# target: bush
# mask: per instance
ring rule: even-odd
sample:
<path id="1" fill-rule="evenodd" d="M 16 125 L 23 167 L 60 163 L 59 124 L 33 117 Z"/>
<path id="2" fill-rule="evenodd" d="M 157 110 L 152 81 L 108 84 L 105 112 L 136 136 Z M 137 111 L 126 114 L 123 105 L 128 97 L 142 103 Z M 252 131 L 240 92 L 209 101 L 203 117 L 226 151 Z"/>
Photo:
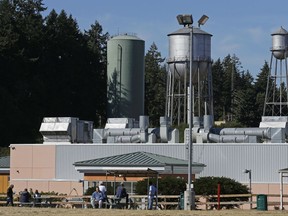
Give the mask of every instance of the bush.
<path id="1" fill-rule="evenodd" d="M 201 177 L 194 182 L 194 186 L 195 194 L 197 195 L 201 195 L 209 197 L 209 195 L 217 195 L 218 186 L 218 182 L 220 185 L 221 194 L 249 194 L 249 190 L 247 186 L 235 181 L 235 180 L 229 178 L 223 177 Z M 221 198 L 221 201 L 248 201 L 248 197 L 232 197 L 230 198 Z M 224 206 L 227 208 L 238 207 L 240 206 L 238 205 L 221 205 L 220 209 Z M 209 200 L 211 202 L 215 202 L 217 201 L 217 197 L 215 198 L 210 197 Z M 217 205 L 214 206 L 217 208 Z"/>
<path id="2" fill-rule="evenodd" d="M 168 176 L 168 177 L 159 178 L 158 181 L 158 194 L 169 195 L 180 195 L 186 188 L 186 181 L 180 178 L 172 177 Z M 136 184 L 136 194 L 142 195 L 148 193 L 148 183 L 148 179 L 143 179 L 145 180 L 139 181 Z M 153 183 L 156 187 L 156 180 L 154 177 L 152 180 L 152 177 L 149 181 Z"/>

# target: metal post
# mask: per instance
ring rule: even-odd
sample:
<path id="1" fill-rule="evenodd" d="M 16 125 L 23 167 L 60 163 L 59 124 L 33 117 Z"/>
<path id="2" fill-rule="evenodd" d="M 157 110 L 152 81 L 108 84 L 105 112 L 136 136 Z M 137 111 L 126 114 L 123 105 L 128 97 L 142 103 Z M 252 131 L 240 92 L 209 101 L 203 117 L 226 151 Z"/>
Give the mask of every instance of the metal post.
<path id="1" fill-rule="evenodd" d="M 193 114 L 192 114 L 194 110 L 193 101 L 194 100 L 193 93 L 192 71 L 193 65 L 193 19 L 192 15 L 178 15 L 177 18 L 179 24 L 182 25 L 190 27 L 191 24 L 191 26 L 189 42 L 190 42 L 190 51 L 189 55 L 190 59 L 189 64 L 189 106 L 188 114 L 189 132 L 188 153 L 188 181 L 186 190 L 184 194 L 186 193 L 185 200 L 189 202 L 184 206 L 189 207 L 189 210 L 195 209 L 195 199 L 194 190 L 192 186 L 191 188 L 192 177 L 193 149 L 192 130 L 193 118 Z M 203 15 L 198 21 L 199 27 L 205 24 L 209 17 L 205 15 Z"/>
<path id="2" fill-rule="evenodd" d="M 249 181 L 250 195 L 250 209 L 252 209 L 252 181 L 251 174 L 251 170 L 249 170 Z"/>
<path id="3" fill-rule="evenodd" d="M 217 210 L 220 210 L 220 201 L 221 187 L 220 183 L 218 183 L 217 186 L 217 199 L 218 203 Z"/>
<path id="4" fill-rule="evenodd" d="M 84 197 L 85 194 L 85 181 L 83 179 L 82 186 L 82 191 Z"/>
<path id="5" fill-rule="evenodd" d="M 189 207 L 190 210 L 193 210 L 195 206 L 193 202 L 192 193 L 191 187 L 192 175 L 193 151 L 192 129 L 193 118 L 192 113 L 193 106 L 192 99 L 192 76 L 193 56 L 193 26 L 191 26 L 190 37 L 190 52 L 189 79 L 189 125 L 189 134 L 188 153 L 188 182 L 187 187 L 188 185 L 187 191 L 188 195 Z"/>
<path id="6" fill-rule="evenodd" d="M 84 196 L 85 192 L 85 183 L 84 179 L 80 179 L 79 182 L 80 183 L 82 183 L 82 196 Z"/>
<path id="7" fill-rule="evenodd" d="M 283 174 L 284 173 L 280 172 L 280 210 L 283 210 Z"/>
<path id="8" fill-rule="evenodd" d="M 252 209 L 252 178 L 251 169 L 247 170 L 249 169 L 245 169 L 244 168 L 243 173 L 248 173 L 249 175 L 249 185 L 250 199 L 250 209 Z"/>

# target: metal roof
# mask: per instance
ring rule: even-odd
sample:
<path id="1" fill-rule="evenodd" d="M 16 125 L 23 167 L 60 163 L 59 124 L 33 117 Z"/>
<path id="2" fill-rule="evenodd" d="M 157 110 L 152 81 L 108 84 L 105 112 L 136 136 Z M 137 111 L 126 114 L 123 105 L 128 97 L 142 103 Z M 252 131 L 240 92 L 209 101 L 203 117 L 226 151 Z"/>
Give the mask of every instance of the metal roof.
<path id="1" fill-rule="evenodd" d="M 10 156 L 3 156 L 5 157 L 0 157 L 0 169 L 6 168 L 10 168 Z"/>
<path id="2" fill-rule="evenodd" d="M 284 35 L 288 34 L 288 33 L 281 25 L 280 29 L 279 29 L 270 35 L 273 35 L 271 36 L 276 35 Z"/>
<path id="3" fill-rule="evenodd" d="M 288 168 L 283 168 L 285 169 L 281 169 L 277 172 L 282 173 L 288 173 Z"/>
<path id="4" fill-rule="evenodd" d="M 167 35 L 167 36 L 174 35 L 189 35 L 191 31 L 191 27 L 187 28 L 188 27 L 183 27 L 185 28 L 182 28 L 178 30 Z M 193 34 L 199 34 L 208 35 L 212 36 L 213 35 L 204 31 L 199 28 L 195 27 L 193 27 Z"/>
<path id="5" fill-rule="evenodd" d="M 122 166 L 120 167 L 127 166 L 135 166 L 133 167 L 142 166 L 147 166 L 151 167 L 155 166 L 155 167 L 168 165 L 179 166 L 188 166 L 188 164 L 187 160 L 184 160 L 176 158 L 146 152 L 140 151 L 139 152 L 135 152 L 126 154 L 122 154 L 114 156 L 107 157 L 88 160 L 76 162 L 73 164 L 76 166 L 117 166 Z M 192 166 L 197 167 L 205 167 L 205 165 L 201 163 L 193 163 Z"/>
<path id="6" fill-rule="evenodd" d="M 126 33 L 127 34 L 122 34 L 115 36 L 111 37 L 110 41 L 111 40 L 117 40 L 115 39 L 120 40 L 135 40 L 144 41 L 135 35 L 130 34 Z"/>

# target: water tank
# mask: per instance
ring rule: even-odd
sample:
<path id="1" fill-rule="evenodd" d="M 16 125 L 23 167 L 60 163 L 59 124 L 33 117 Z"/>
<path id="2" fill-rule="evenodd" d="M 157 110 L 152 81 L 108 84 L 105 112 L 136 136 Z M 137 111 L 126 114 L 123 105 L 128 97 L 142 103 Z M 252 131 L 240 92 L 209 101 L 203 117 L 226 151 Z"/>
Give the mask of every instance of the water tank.
<path id="1" fill-rule="evenodd" d="M 122 117 L 138 119 L 140 115 L 144 115 L 144 62 L 145 42 L 134 35 L 125 34 L 116 36 L 110 39 L 107 44 L 107 59 L 108 63 L 107 68 L 107 95 L 108 99 L 107 116 L 109 118 Z"/>
<path id="2" fill-rule="evenodd" d="M 288 33 L 282 26 L 280 29 L 270 35 L 272 35 L 272 46 L 271 50 L 273 54 L 274 57 L 278 59 L 283 59 L 287 57 L 288 39 L 287 40 L 288 34 Z"/>
<path id="3" fill-rule="evenodd" d="M 211 62 L 211 39 L 212 35 L 198 28 L 193 27 L 193 38 L 192 43 L 191 42 L 190 33 L 192 29 L 191 27 L 185 27 L 172 33 L 168 34 L 169 40 L 169 56 L 168 60 L 169 68 L 170 72 L 175 75 L 175 78 L 181 78 L 185 77 L 185 71 L 188 79 L 189 72 L 190 50 L 190 45 L 193 49 L 193 65 L 192 69 L 193 77 L 193 83 L 197 82 L 197 72 L 199 67 L 200 76 L 200 80 L 204 80 L 207 75 L 208 68 Z"/>

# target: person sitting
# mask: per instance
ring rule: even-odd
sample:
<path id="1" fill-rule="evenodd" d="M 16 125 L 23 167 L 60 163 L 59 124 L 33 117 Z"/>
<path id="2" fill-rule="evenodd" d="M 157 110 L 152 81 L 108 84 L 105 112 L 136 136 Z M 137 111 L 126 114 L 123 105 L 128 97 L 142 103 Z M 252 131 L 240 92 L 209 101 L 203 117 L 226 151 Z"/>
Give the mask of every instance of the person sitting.
<path id="1" fill-rule="evenodd" d="M 123 183 L 122 183 L 117 187 L 116 194 L 116 198 L 122 199 L 120 198 L 126 198 L 128 194 L 127 193 L 126 188 L 125 188 Z"/>
<path id="2" fill-rule="evenodd" d="M 94 209 L 97 203 L 98 204 L 100 209 L 101 207 L 102 209 L 102 205 L 104 197 L 101 191 L 100 191 L 98 186 L 96 186 L 96 188 L 94 192 L 92 193 L 91 200 L 91 204 Z"/>
<path id="3" fill-rule="evenodd" d="M 121 199 L 124 198 L 125 198 L 125 207 L 128 208 L 128 202 L 129 198 L 128 198 L 129 196 L 127 192 L 125 186 L 124 188 L 124 183 L 122 183 L 117 187 L 116 194 L 116 198 L 119 199 L 120 199 L 119 201 L 119 203 Z"/>
<path id="4" fill-rule="evenodd" d="M 21 194 L 20 198 L 20 202 L 21 204 L 25 203 L 29 203 L 31 198 L 31 197 L 30 193 L 29 193 L 27 188 L 25 188 L 23 192 Z"/>
<path id="5" fill-rule="evenodd" d="M 34 195 L 33 194 L 34 200 L 34 202 L 37 203 L 41 203 L 41 195 L 36 188 Z"/>
<path id="6" fill-rule="evenodd" d="M 103 196 L 103 202 L 106 202 L 106 206 L 108 202 L 109 205 L 109 201 L 107 195 L 107 191 L 106 187 L 102 181 L 100 181 L 99 184 L 99 190 L 102 192 Z"/>

